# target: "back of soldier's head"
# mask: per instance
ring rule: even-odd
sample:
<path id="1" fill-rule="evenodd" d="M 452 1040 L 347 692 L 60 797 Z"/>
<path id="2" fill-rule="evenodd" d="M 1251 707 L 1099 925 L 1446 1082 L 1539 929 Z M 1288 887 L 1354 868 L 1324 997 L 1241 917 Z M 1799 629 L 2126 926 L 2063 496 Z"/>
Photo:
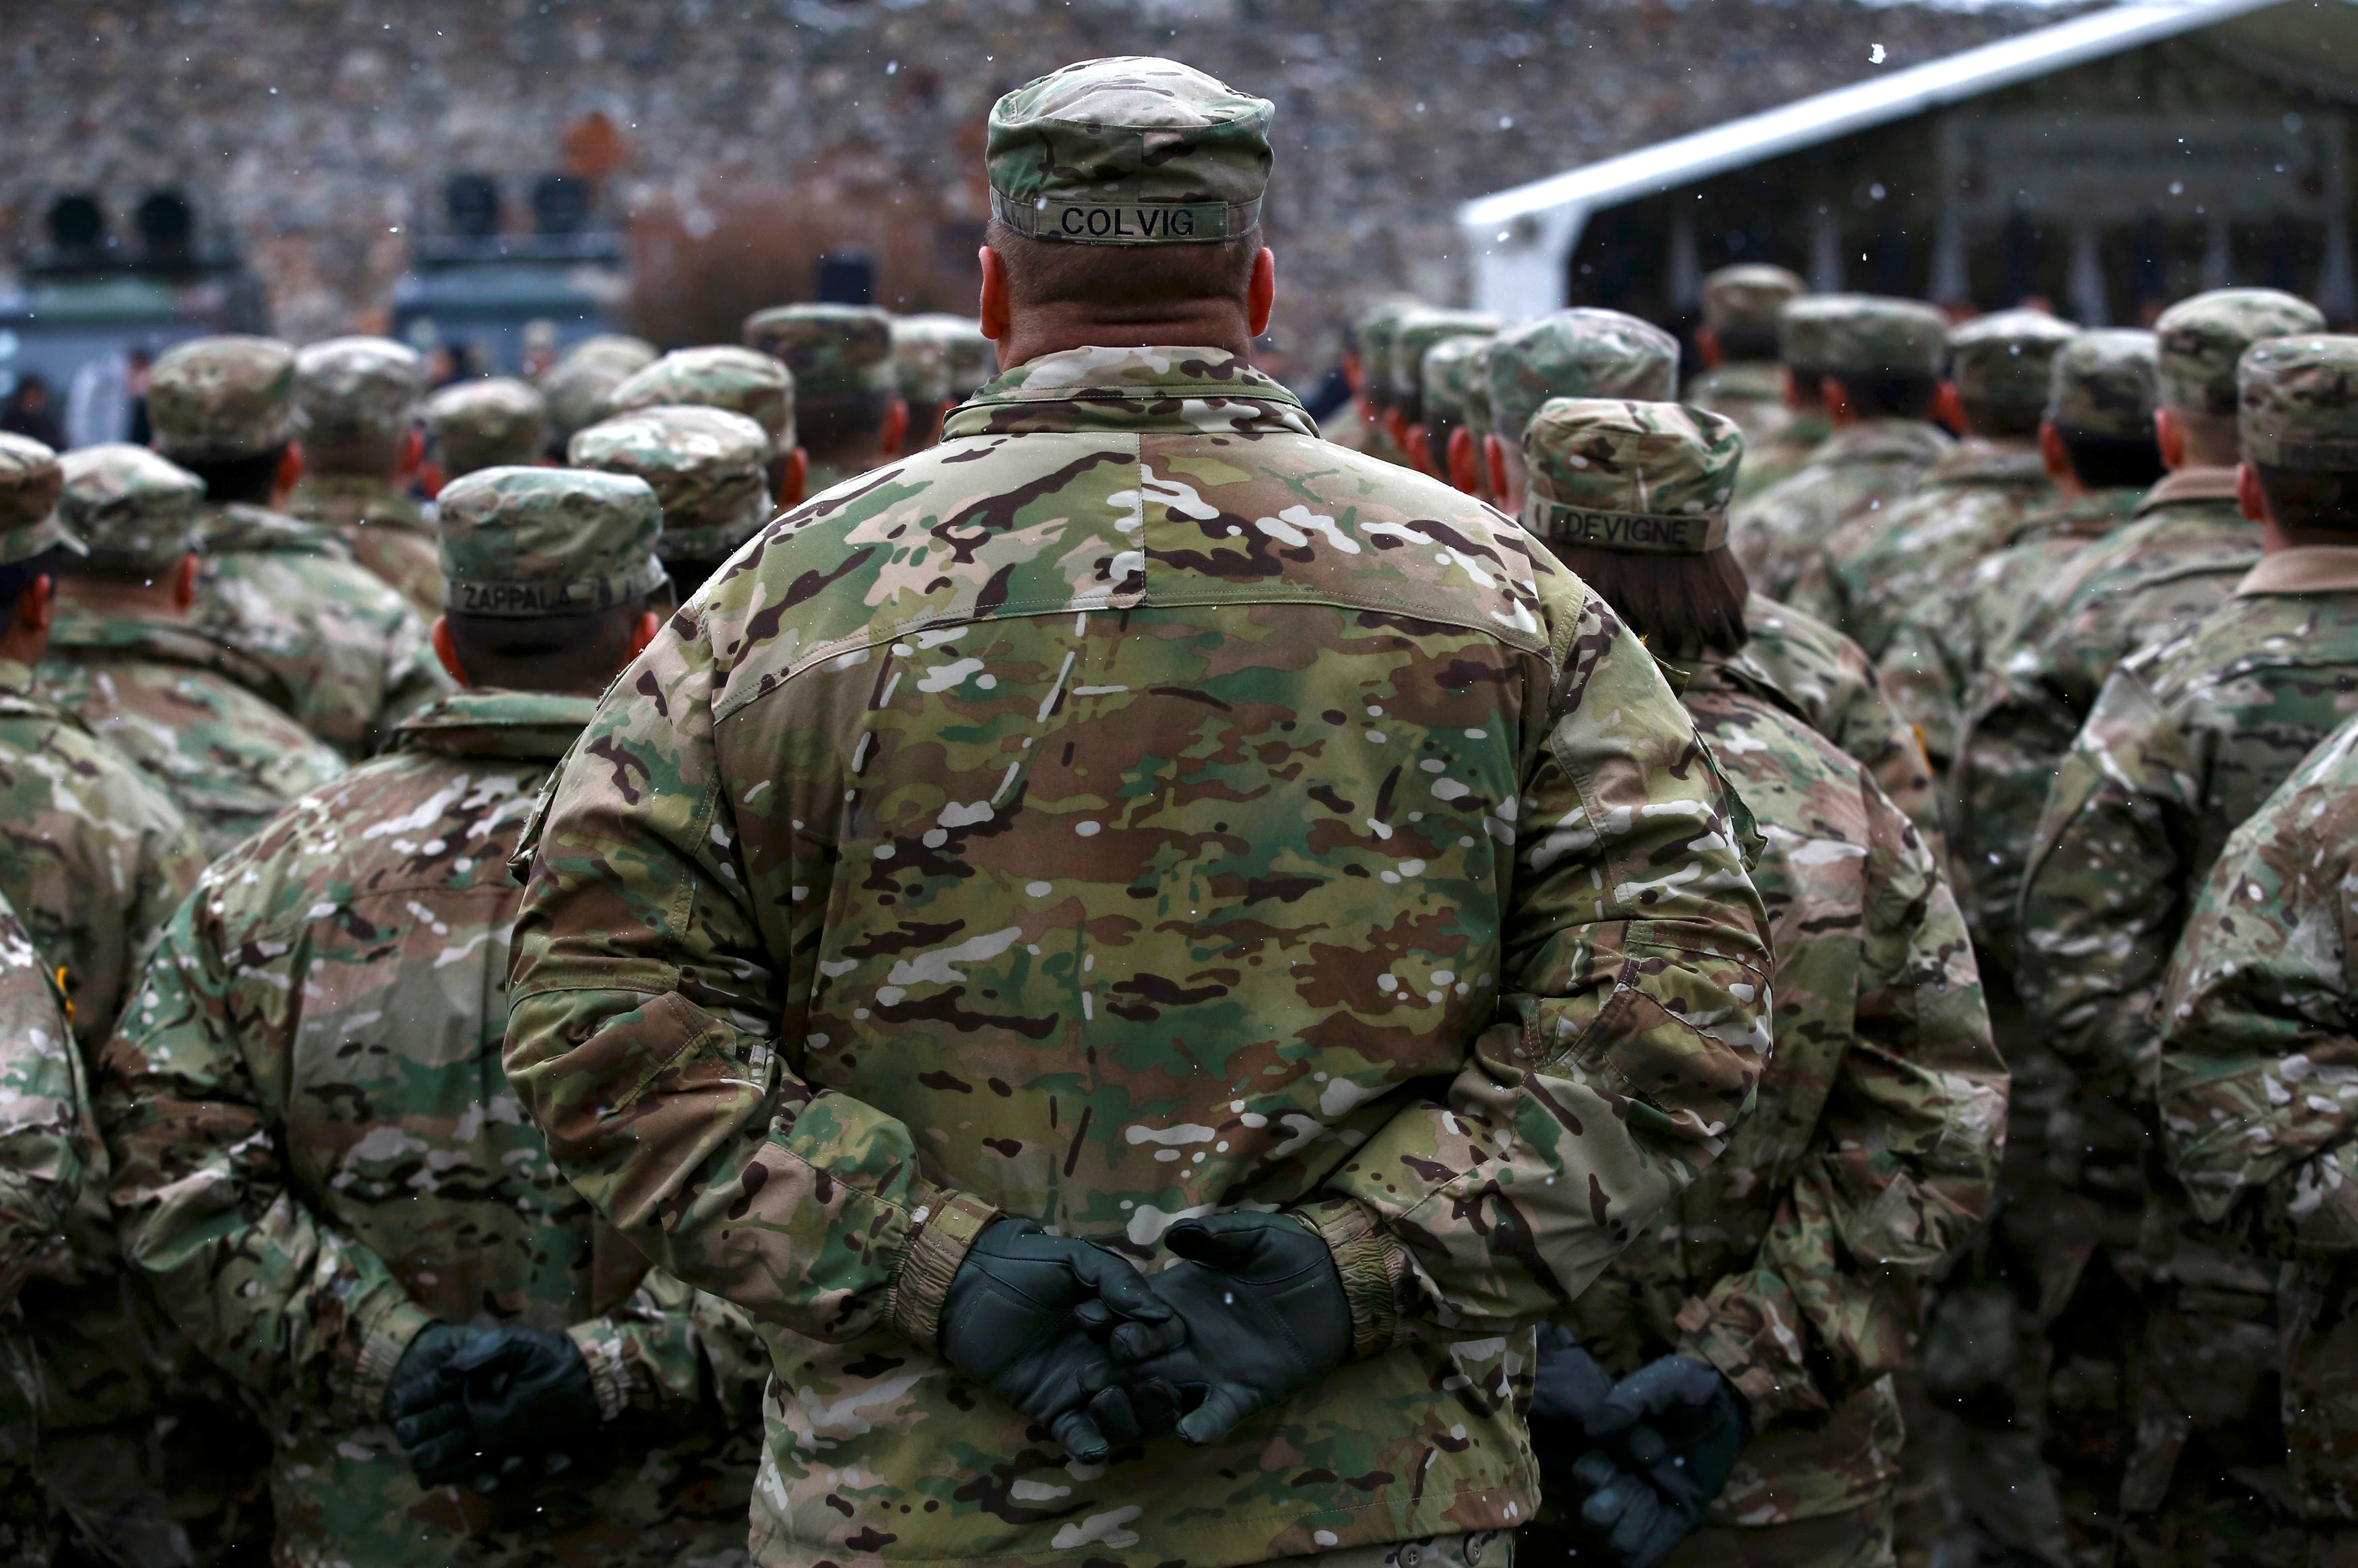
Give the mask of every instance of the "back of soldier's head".
<path id="1" fill-rule="evenodd" d="M 1167 319 L 1192 305 L 1228 302 L 1243 307 L 1260 249 L 1260 204 L 1272 161 L 1268 135 L 1273 106 L 1180 62 L 1153 57 L 1113 57 L 1072 64 L 1021 86 L 994 103 L 984 149 L 993 209 L 987 240 L 1006 268 L 1009 300 L 1014 308 L 1057 308 L 1086 321 L 1111 324 Z"/>
<path id="2" fill-rule="evenodd" d="M 1503 324 L 1498 317 L 1485 313 L 1452 310 L 1421 310 L 1403 317 L 1393 338 L 1390 358 L 1391 404 L 1411 425 L 1425 422 L 1423 371 L 1426 351 L 1435 345 L 1454 339 L 1494 337 Z"/>
<path id="3" fill-rule="evenodd" d="M 1678 341 L 1662 330 L 1625 312 L 1592 308 L 1576 308 L 1555 312 L 1500 331 L 1494 341 L 1489 365 L 1489 413 L 1496 435 L 1512 447 L 1520 444 L 1527 424 L 1541 405 L 1555 397 L 1604 398 L 1668 401 L 1676 396 L 1679 359 Z"/>
<path id="4" fill-rule="evenodd" d="M 1372 408 L 1381 413 L 1390 406 L 1392 385 L 1390 372 L 1392 346 L 1401 325 L 1410 315 L 1427 308 L 1421 301 L 1405 295 L 1383 297 L 1362 309 L 1355 319 L 1352 340 L 1358 366 L 1361 395 Z"/>
<path id="5" fill-rule="evenodd" d="M 930 318 L 895 316 L 890 321 L 893 369 L 900 397 L 909 409 L 910 431 L 904 449 L 914 450 L 932 444 L 938 435 L 940 421 L 951 399 L 950 339 Z"/>
<path id="6" fill-rule="evenodd" d="M 521 380 L 503 377 L 458 383 L 436 393 L 427 403 L 425 413 L 431 451 L 447 481 L 490 467 L 531 464 L 540 460 L 547 441 L 547 405 L 538 391 Z"/>
<path id="7" fill-rule="evenodd" d="M 1986 437 L 2034 436 L 2042 419 L 2056 356 L 2076 335 L 2079 329 L 2040 310 L 2017 309 L 1992 313 L 1974 319 L 1950 332 L 1951 374 L 1970 433 Z"/>
<path id="8" fill-rule="evenodd" d="M 1787 365 L 1798 378 L 1808 374 L 1840 385 L 1852 414 L 1863 418 L 1926 419 L 1932 411 L 1947 351 L 1947 320 L 1937 308 L 1923 301 L 1858 294 L 1799 296 L 1779 310 L 1780 342 Z"/>
<path id="9" fill-rule="evenodd" d="M 1726 512 L 1745 448 L 1740 427 L 1714 412 L 1665 401 L 1580 397 L 1549 399 L 1528 420 L 1521 437 L 1527 481 L 1520 519 L 1661 655 L 1676 659 L 1735 654 L 1747 639 L 1744 609 L 1749 587 L 1727 546 Z"/>
<path id="10" fill-rule="evenodd" d="M 2252 287 L 2205 291 L 2172 305 L 2154 323 L 2158 347 L 2158 406 L 2170 415 L 2190 448 L 2189 462 L 2205 465 L 2231 465 L 2237 458 L 2238 365 L 2243 355 L 2255 342 L 2287 335 L 2322 332 L 2327 325 L 2321 313 L 2306 301 L 2281 291 Z"/>
<path id="11" fill-rule="evenodd" d="M 67 574 L 143 583 L 157 581 L 199 548 L 200 513 L 206 492 L 199 477 L 151 450 L 129 444 L 112 443 L 74 449 L 60 460 L 62 483 L 58 510 L 60 523 L 86 546 L 87 556 L 66 566 Z"/>
<path id="12" fill-rule="evenodd" d="M 400 463 L 425 390 L 427 368 L 423 358 L 407 346 L 383 337 L 350 336 L 311 343 L 297 352 L 295 360 L 297 426 L 307 472 L 321 475 L 354 474 L 383 477 Z"/>
<path id="13" fill-rule="evenodd" d="M 655 349 L 640 339 L 617 334 L 604 334 L 588 339 L 571 348 L 543 375 L 537 387 L 546 403 L 549 455 L 561 458 L 563 447 L 573 432 L 599 420 L 607 411 L 609 397 L 619 385 L 659 358 Z"/>
<path id="14" fill-rule="evenodd" d="M 1493 339 L 1491 334 L 1469 334 L 1444 338 L 1424 351 L 1419 380 L 1422 409 L 1435 472 L 1446 471 L 1448 442 L 1457 430 L 1468 427 L 1472 406 L 1477 401 L 1483 404 L 1487 428 L 1487 385 L 1476 398 L 1476 374 L 1486 367 L 1484 351 Z"/>
<path id="15" fill-rule="evenodd" d="M 744 345 L 783 362 L 793 376 L 799 440 L 815 463 L 856 469 L 876 460 L 876 447 L 900 398 L 889 316 L 875 308 L 827 303 L 805 303 L 765 308 L 750 315 L 741 328 Z"/>
<path id="16" fill-rule="evenodd" d="M 663 512 L 663 530 L 656 548 L 678 596 L 684 600 L 768 520 L 773 511 L 766 481 L 772 440 L 761 426 L 743 415 L 715 407 L 674 405 L 647 407 L 619 414 L 576 434 L 568 446 L 568 461 L 576 468 L 638 477 L 653 489 Z"/>
<path id="17" fill-rule="evenodd" d="M 1000 373 L 995 346 L 974 319 L 946 313 L 927 312 L 906 319 L 927 326 L 943 341 L 949 372 L 949 397 L 954 401 L 966 399 Z"/>
<path id="18" fill-rule="evenodd" d="M 2257 476 L 2268 515 L 2290 541 L 2358 545 L 2358 336 L 2305 332 L 2255 342 L 2239 361 L 2239 432 L 2244 452 Z"/>
<path id="19" fill-rule="evenodd" d="M 439 496 L 439 559 L 444 577 L 447 632 L 470 685 L 548 691 L 598 692 L 631 655 L 634 630 L 648 611 L 667 600 L 668 579 L 658 556 L 663 512 L 653 488 L 636 476 L 549 467 L 503 466 L 480 470 L 445 487 Z"/>
<path id="20" fill-rule="evenodd" d="M 0 433 L 0 631 L 10 626 L 17 600 L 36 577 L 59 573 L 60 568 L 86 555 L 86 546 L 62 519 L 59 503 L 64 485 L 63 470 L 58 454 L 42 442 L 12 433 Z"/>
<path id="21" fill-rule="evenodd" d="M 2053 359 L 2043 422 L 2060 437 L 2078 481 L 2091 491 L 2149 486 L 2163 472 L 2152 422 L 2157 393 L 2156 334 L 2133 329 L 2082 331 L 2062 345 Z"/>
<path id="22" fill-rule="evenodd" d="M 1702 292 L 1703 327 L 1714 335 L 1722 362 L 1775 362 L 1779 354 L 1778 315 L 1786 302 L 1804 293 L 1805 285 L 1798 276 L 1783 268 L 1761 264 L 1741 264 L 1720 268 L 1704 277 Z"/>
<path id="23" fill-rule="evenodd" d="M 768 433 L 773 457 L 782 456 L 796 446 L 795 383 L 785 363 L 767 353 L 736 345 L 708 345 L 667 353 L 617 385 L 607 398 L 607 416 L 663 406 L 696 406 L 723 409 L 751 418 Z"/>
<path id="24" fill-rule="evenodd" d="M 203 480 L 209 499 L 216 503 L 268 501 L 279 474 L 282 460 L 297 428 L 295 350 L 276 339 L 226 334 L 180 343 L 158 358 L 149 372 L 147 400 L 155 449 Z"/>

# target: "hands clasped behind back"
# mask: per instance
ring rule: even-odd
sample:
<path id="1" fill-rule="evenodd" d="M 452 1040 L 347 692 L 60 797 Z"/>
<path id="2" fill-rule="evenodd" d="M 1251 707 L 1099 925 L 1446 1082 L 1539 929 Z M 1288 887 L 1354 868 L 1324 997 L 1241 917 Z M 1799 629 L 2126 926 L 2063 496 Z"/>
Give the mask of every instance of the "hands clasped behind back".
<path id="1" fill-rule="evenodd" d="M 1087 1243 L 1049 1236 L 1032 1221 L 1001 1220 L 982 1232 L 953 1282 L 942 1316 L 941 1347 L 950 1362 L 1046 1424 L 1076 1460 L 1100 1461 L 1113 1447 L 1173 1430 L 1195 1446 L 1219 1442 L 1238 1423 L 1314 1381 L 1347 1357 L 1353 1336 L 1348 1303 L 1326 1243 L 1317 1234 L 1279 1214 L 1239 1213 L 1174 1224 L 1163 1238 L 1179 1260 L 1150 1281 L 1127 1261 Z"/>

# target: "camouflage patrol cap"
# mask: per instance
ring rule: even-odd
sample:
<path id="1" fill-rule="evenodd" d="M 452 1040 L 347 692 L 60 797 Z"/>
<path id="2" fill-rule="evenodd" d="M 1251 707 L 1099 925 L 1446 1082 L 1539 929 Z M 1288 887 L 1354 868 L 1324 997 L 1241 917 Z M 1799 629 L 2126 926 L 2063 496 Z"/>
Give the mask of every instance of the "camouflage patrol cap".
<path id="1" fill-rule="evenodd" d="M 656 552 L 662 531 L 662 510 L 654 491 L 640 478 L 574 469 L 503 466 L 481 470 L 446 487 L 439 495 L 439 553 L 448 610 L 466 614 L 519 619 L 581 614 L 636 602 L 666 579 Z"/>
<path id="2" fill-rule="evenodd" d="M 1532 416 L 1522 438 L 1529 481 L 1520 521 L 1531 532 L 1552 545 L 1652 555 L 1697 555 L 1725 546 L 1725 512 L 1745 448 L 1740 428 L 1730 419 L 1707 410 L 1677 403 L 1563 396 L 1549 400 Z"/>
<path id="3" fill-rule="evenodd" d="M 2304 333 L 2255 342 L 2242 356 L 2238 369 L 2240 404 L 2238 427 L 2243 450 L 2250 461 L 2288 470 L 2358 471 L 2358 336 Z"/>
<path id="4" fill-rule="evenodd" d="M 876 308 L 825 303 L 804 303 L 763 308 L 746 318 L 741 335 L 745 345 L 773 356 L 787 365 L 793 375 L 798 400 L 813 405 L 850 401 L 876 394 L 898 395 L 898 381 L 893 368 L 891 318 Z"/>
<path id="5" fill-rule="evenodd" d="M 0 433 L 0 566 L 14 566 L 58 546 L 84 554 L 83 543 L 70 531 L 59 515 L 59 502 L 64 481 L 58 454 L 42 442 L 14 434 Z"/>
<path id="6" fill-rule="evenodd" d="M 60 460 L 62 490 L 58 511 L 63 524 L 81 538 L 92 557 L 103 563 L 135 569 L 162 570 L 200 549 L 199 517 L 206 489 L 200 478 L 147 449 L 125 443 L 111 443 L 76 449 Z"/>
<path id="7" fill-rule="evenodd" d="M 946 313 L 923 313 L 909 319 L 925 322 L 940 334 L 946 346 L 950 373 L 950 395 L 962 399 L 1000 373 L 994 341 L 984 335 L 977 320 Z"/>
<path id="8" fill-rule="evenodd" d="M 1019 234 L 1039 239 L 1101 245 L 1221 242 L 1256 231 L 1272 159 L 1268 135 L 1273 106 L 1174 59 L 1130 55 L 1077 62 L 1033 81 L 998 99 L 989 117 L 985 153 L 994 217 Z"/>
<path id="9" fill-rule="evenodd" d="M 1617 310 L 1579 307 L 1552 313 L 1500 332 L 1494 341 L 1489 377 L 1490 415 L 1498 436 L 1517 441 L 1540 406 L 1553 397 L 1609 398 L 1668 401 L 1676 396 L 1679 349 L 1676 338 L 1654 325 Z"/>
<path id="10" fill-rule="evenodd" d="M 2198 413 L 2230 415 L 2238 411 L 2240 358 L 2252 342 L 2293 334 L 2323 332 L 2326 323 L 2322 314 L 2308 302 L 2287 293 L 2268 288 L 2237 287 L 2206 291 L 2174 304 L 2157 319 L 2154 330 L 2158 341 L 2158 401 L 2165 406 Z"/>
<path id="11" fill-rule="evenodd" d="M 1781 267 L 1761 264 L 1741 264 L 1716 269 L 1704 279 L 1702 290 L 1703 324 L 1718 333 L 1739 332 L 1772 333 L 1777 330 L 1780 308 L 1786 302 L 1803 293 L 1806 286 L 1800 276 Z"/>
<path id="12" fill-rule="evenodd" d="M 1362 389 L 1371 403 L 1380 408 L 1390 405 L 1391 391 L 1390 370 L 1392 344 L 1401 323 L 1409 314 L 1428 308 L 1411 296 L 1395 296 L 1379 300 L 1363 309 L 1355 320 L 1353 341 L 1360 366 Z"/>
<path id="13" fill-rule="evenodd" d="M 228 335 L 193 340 L 172 348 L 156 361 L 149 372 L 148 409 L 157 449 L 171 457 L 200 461 L 217 461 L 261 454 L 286 444 L 296 432 L 295 352 L 288 343 L 270 338 Z"/>
<path id="14" fill-rule="evenodd" d="M 893 317 L 890 322 L 895 378 L 901 397 L 913 406 L 928 406 L 946 402 L 950 397 L 951 379 L 947 338 L 929 321 L 913 317 Z"/>
<path id="15" fill-rule="evenodd" d="M 2050 386 L 2043 419 L 2074 434 L 2131 439 L 2151 437 L 2157 384 L 2156 333 L 2132 330 L 2083 330 L 2061 348 L 2052 363 Z"/>
<path id="16" fill-rule="evenodd" d="M 368 336 L 349 336 L 315 342 L 298 351 L 295 359 L 297 427 L 305 439 L 324 445 L 398 436 L 407 428 L 426 385 L 426 362 L 414 350 L 393 340 Z"/>
<path id="17" fill-rule="evenodd" d="M 630 347 L 636 340 L 596 337 L 570 351 L 540 378 L 539 390 L 546 402 L 546 420 L 552 433 L 561 438 L 603 416 L 611 393 L 632 375 L 654 362 L 656 357 L 651 347 L 643 357 Z"/>
<path id="18" fill-rule="evenodd" d="M 659 351 L 645 340 L 627 334 L 608 333 L 594 335 L 577 343 L 565 354 L 564 359 L 583 359 L 618 363 L 626 367 L 626 373 L 643 368 L 659 357 Z"/>
<path id="19" fill-rule="evenodd" d="M 765 477 L 773 447 L 767 431 L 745 416 L 712 406 L 670 406 L 646 408 L 614 416 L 573 436 L 567 459 L 575 468 L 636 476 L 654 490 L 664 515 L 657 554 L 666 562 L 708 562 L 724 558 L 767 521 L 772 512 Z"/>
<path id="20" fill-rule="evenodd" d="M 1483 336 L 1458 336 L 1442 340 L 1425 351 L 1421 376 L 1424 419 L 1433 424 L 1466 425 L 1476 385 L 1474 378 L 1480 351 L 1490 339 Z M 1487 388 L 1483 389 L 1483 400 L 1487 406 Z"/>
<path id="21" fill-rule="evenodd" d="M 1786 364 L 1825 373 L 1940 375 L 1948 348 L 1946 319 L 1932 306 L 1919 300 L 1856 294 L 1804 295 L 1786 302 L 1778 314 L 1780 356 Z"/>
<path id="22" fill-rule="evenodd" d="M 1961 398 L 1994 405 L 2039 405 L 2048 396 L 2055 355 L 2078 334 L 2078 328 L 2041 310 L 2010 309 L 1979 317 L 1951 333 L 1952 376 Z"/>
<path id="23" fill-rule="evenodd" d="M 674 351 L 619 384 L 608 397 L 609 416 L 660 406 L 685 405 L 725 409 L 752 419 L 768 433 L 774 455 L 783 455 L 795 445 L 794 378 L 782 362 L 764 352 L 732 345 L 711 345 Z"/>
<path id="24" fill-rule="evenodd" d="M 1401 318 L 1392 341 L 1390 371 L 1393 403 L 1413 420 L 1421 416 L 1422 395 L 1422 366 L 1425 351 L 1435 343 L 1455 338 L 1495 336 L 1503 324 L 1500 318 L 1486 313 L 1436 309 L 1417 311 Z"/>
<path id="25" fill-rule="evenodd" d="M 1497 338 L 1490 337 L 1466 341 L 1474 344 L 1467 357 L 1467 392 L 1462 421 L 1478 440 L 1489 434 L 1493 427 L 1491 397 L 1491 370 L 1497 349 Z"/>
<path id="26" fill-rule="evenodd" d="M 541 457 L 546 438 L 547 410 L 542 395 L 524 381 L 505 377 L 457 383 L 435 394 L 427 403 L 426 413 L 433 445 L 447 481 L 494 466 L 532 463 Z"/>

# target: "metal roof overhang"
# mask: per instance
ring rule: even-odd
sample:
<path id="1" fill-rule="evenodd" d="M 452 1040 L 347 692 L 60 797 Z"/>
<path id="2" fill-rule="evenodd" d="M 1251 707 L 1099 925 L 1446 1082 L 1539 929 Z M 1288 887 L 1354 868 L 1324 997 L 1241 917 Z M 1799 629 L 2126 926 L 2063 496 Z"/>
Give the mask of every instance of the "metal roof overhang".
<path id="1" fill-rule="evenodd" d="M 1686 186 L 1718 174 L 1969 99 L 2106 56 L 2266 11 L 2331 11 L 2334 33 L 2346 27 L 2354 0 L 2152 0 L 2113 7 L 1639 149 L 1466 202 L 1458 209 L 1456 222 L 1474 262 L 1475 306 L 1516 319 L 1559 308 L 1565 299 L 1564 259 L 1591 213 L 1637 198 Z M 2275 39 L 2254 38 L 2263 49 Z"/>

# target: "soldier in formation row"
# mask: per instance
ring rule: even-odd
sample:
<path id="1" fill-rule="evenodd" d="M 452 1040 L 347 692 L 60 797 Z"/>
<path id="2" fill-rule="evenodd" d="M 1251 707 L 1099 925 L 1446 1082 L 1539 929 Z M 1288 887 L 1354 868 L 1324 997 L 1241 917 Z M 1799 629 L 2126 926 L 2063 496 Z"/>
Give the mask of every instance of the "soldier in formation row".
<path id="1" fill-rule="evenodd" d="M 1868 1567 L 1967 1542 L 2018 1563 L 2338 1563 L 2358 1546 L 2349 1316 L 2353 740 L 2358 686 L 2358 346 L 2287 295 L 2217 289 L 2130 333 L 2011 310 L 1956 327 L 1920 301 L 1809 293 L 1767 265 L 1710 278 L 1684 404 L 1677 340 L 1622 313 L 1575 308 L 1514 323 L 1388 297 L 1355 323 L 1351 411 L 1321 430 L 1249 357 L 1277 301 L 1260 229 L 1271 107 L 1173 60 L 1068 66 L 993 109 L 980 323 L 812 303 L 755 312 L 736 346 L 590 338 L 536 374 L 425 391 L 417 356 L 384 340 L 201 339 L 156 364 L 155 448 L 0 449 L 0 1556 L 12 1563 L 1029 1564 L 1510 1568 L 1514 1558 Z"/>

